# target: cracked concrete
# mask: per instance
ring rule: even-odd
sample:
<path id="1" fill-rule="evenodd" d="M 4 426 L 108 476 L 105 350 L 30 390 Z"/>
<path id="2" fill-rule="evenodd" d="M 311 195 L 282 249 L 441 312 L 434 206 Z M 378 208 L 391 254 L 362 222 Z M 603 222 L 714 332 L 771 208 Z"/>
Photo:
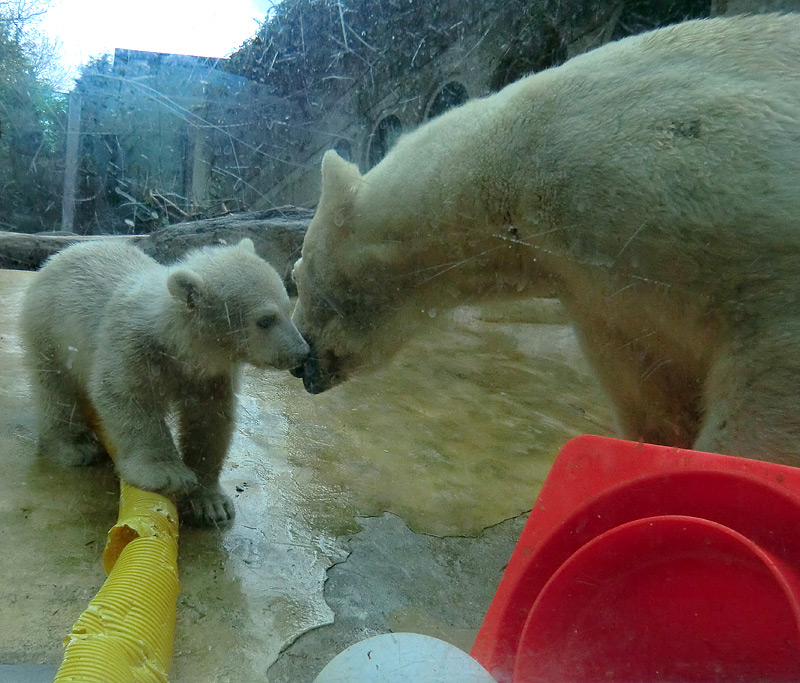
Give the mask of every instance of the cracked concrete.
<path id="1" fill-rule="evenodd" d="M 293 683 L 307 679 L 308 672 L 318 672 L 342 650 L 342 643 L 352 644 L 371 636 L 389 632 L 414 632 L 436 637 L 469 651 L 509 556 L 527 518 L 525 514 L 487 529 L 476 538 L 454 537 L 442 538 L 412 532 L 400 517 L 387 513 L 377 518 L 357 518 L 363 529 L 348 540 L 349 557 L 328 570 L 324 593 L 326 601 L 336 615 L 336 622 L 305 633 L 286 650 L 269 672 L 270 683 Z"/>
<path id="2" fill-rule="evenodd" d="M 309 396 L 289 374 L 247 371 L 241 397 L 238 429 L 221 483 L 235 498 L 237 519 L 229 530 L 181 529 L 179 564 L 181 585 L 171 678 L 172 682 L 310 682 L 334 655 L 362 638 L 387 631 L 414 631 L 437 636 L 468 650 L 553 457 L 565 440 L 578 433 L 610 434 L 611 416 L 556 305 L 542 300 L 525 305 L 464 308 L 436 318 L 430 331 L 415 339 L 388 365 L 317 397 Z M 36 427 L 15 324 L 28 273 L 0 270 L 0 372 L 0 544 L 0 665 L 58 665 L 62 655 L 62 640 L 104 580 L 100 559 L 107 531 L 116 519 L 118 488 L 111 466 L 64 470 L 38 457 L 35 447 Z"/>

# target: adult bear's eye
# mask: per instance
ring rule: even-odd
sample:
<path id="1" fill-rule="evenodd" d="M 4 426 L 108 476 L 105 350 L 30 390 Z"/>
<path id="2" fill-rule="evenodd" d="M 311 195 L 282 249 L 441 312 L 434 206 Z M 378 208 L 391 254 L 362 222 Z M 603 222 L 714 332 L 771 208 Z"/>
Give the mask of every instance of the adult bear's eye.
<path id="1" fill-rule="evenodd" d="M 268 314 L 263 316 L 256 321 L 256 326 L 262 329 L 267 329 L 274 325 L 277 319 L 276 315 L 272 314 Z"/>

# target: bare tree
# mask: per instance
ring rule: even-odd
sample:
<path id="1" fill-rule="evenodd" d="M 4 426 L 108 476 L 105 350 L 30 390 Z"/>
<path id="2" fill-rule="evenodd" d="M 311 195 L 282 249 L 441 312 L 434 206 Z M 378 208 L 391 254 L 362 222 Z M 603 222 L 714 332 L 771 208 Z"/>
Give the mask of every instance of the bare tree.
<path id="1" fill-rule="evenodd" d="M 5 35 L 18 43 L 26 56 L 37 80 L 49 82 L 56 91 L 66 90 L 69 82 L 69 74 L 60 62 L 61 44 L 43 33 L 39 28 L 39 21 L 50 7 L 51 0 L 0 0 L 0 25 L 4 30 Z"/>
<path id="2" fill-rule="evenodd" d="M 31 22 L 44 15 L 49 7 L 50 0 L 0 0 L 0 22 L 6 25 L 9 35 L 17 40 L 21 40 L 24 35 L 26 28 L 30 26 Z"/>

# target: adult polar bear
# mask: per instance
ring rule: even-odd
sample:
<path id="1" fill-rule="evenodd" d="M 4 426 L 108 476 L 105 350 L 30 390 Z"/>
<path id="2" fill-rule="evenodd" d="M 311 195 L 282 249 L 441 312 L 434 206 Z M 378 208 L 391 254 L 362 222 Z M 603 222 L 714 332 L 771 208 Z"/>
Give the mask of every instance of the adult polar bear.
<path id="1" fill-rule="evenodd" d="M 469 102 L 403 137 L 380 164 L 364 175 L 330 151 L 322 162 L 322 195 L 294 273 L 300 295 L 293 319 L 313 351 L 297 373 L 312 394 L 330 388 L 361 366 L 387 356 L 398 346 L 402 331 L 426 316 L 419 312 L 492 291 L 525 297 L 556 292 L 570 313 L 584 349 L 614 404 L 625 438 L 800 464 L 800 14 L 719 18 L 687 22 L 612 43 L 510 85 L 493 96 Z"/>

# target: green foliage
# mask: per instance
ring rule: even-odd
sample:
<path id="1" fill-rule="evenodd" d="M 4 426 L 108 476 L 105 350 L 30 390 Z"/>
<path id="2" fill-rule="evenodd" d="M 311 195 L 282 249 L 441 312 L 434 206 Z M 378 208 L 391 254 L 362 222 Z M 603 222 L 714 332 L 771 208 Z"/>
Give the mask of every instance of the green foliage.
<path id="1" fill-rule="evenodd" d="M 234 53 L 225 68 L 252 80 L 270 85 L 278 95 L 312 100 L 316 94 L 343 92 L 354 88 L 367 98 L 375 92 L 375 82 L 406 78 L 426 65 L 467 34 L 489 36 L 493 44 L 486 47 L 501 59 L 494 90 L 514 79 L 566 59 L 567 51 L 561 37 L 572 29 L 604 23 L 618 7 L 622 12 L 616 37 L 696 16 L 708 16 L 710 0 L 628 0 L 622 3 L 611 0 L 469 0 L 434 2 L 427 0 L 283 0 L 256 34 Z"/>
<path id="2" fill-rule="evenodd" d="M 61 164 L 65 104 L 62 97 L 53 92 L 49 86 L 37 80 L 34 69 L 16 38 L 11 35 L 4 23 L 0 21 L 0 229 L 9 230 L 33 231 L 57 227 L 60 206 Z"/>
<path id="3" fill-rule="evenodd" d="M 425 0 L 284 0 L 252 39 L 246 42 L 230 59 L 227 68 L 238 74 L 270 86 L 279 96 L 292 97 L 313 107 L 326 94 L 337 95 L 350 91 L 362 112 L 384 96 L 387 83 L 408 92 L 419 91 L 416 80 L 437 57 L 467 36 L 472 36 L 474 47 L 498 56 L 500 62 L 497 82 L 490 83 L 493 90 L 520 76 L 564 60 L 567 53 L 557 24 L 586 24 L 592 15 L 607 16 L 609 0 L 491 0 L 461 0 L 457 2 L 429 2 Z"/>
<path id="4" fill-rule="evenodd" d="M 472 16 L 480 13 L 480 3 L 471 0 L 463 3 L 434 3 L 417 0 L 288 0 L 281 3 L 256 35 L 231 57 L 228 67 L 231 71 L 262 83 L 268 83 L 282 96 L 301 96 L 310 91 L 343 89 L 364 78 L 373 78 L 378 74 L 391 78 L 428 62 L 443 51 L 463 34 L 465 9 Z"/>

